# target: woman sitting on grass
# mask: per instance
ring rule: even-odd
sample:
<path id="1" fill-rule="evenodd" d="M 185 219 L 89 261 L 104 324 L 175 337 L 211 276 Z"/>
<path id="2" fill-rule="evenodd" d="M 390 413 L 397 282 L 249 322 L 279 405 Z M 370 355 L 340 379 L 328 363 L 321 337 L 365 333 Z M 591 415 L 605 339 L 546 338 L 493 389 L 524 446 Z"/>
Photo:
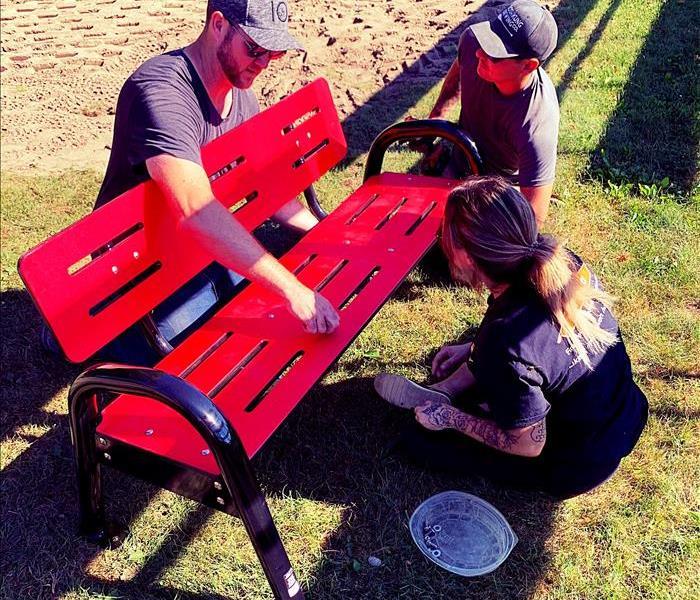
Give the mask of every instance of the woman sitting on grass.
<path id="1" fill-rule="evenodd" d="M 608 479 L 636 443 L 646 423 L 648 408 L 646 398 L 632 379 L 631 366 L 616 322 L 609 309 L 610 299 L 586 265 L 549 235 L 539 235 L 532 207 L 517 190 L 498 178 L 473 178 L 454 190 L 448 198 L 442 232 L 442 242 L 454 279 L 476 286 L 485 286 L 491 293 L 488 308 L 472 343 L 441 348 L 433 362 L 433 375 L 440 381 L 426 388 L 397 375 L 381 374 L 374 380 L 378 393 L 392 404 L 414 410 L 418 424 L 402 436 L 398 446 L 412 458 L 431 467 L 483 475 L 514 486 L 542 490 L 558 497 L 570 497 L 590 490 Z"/>

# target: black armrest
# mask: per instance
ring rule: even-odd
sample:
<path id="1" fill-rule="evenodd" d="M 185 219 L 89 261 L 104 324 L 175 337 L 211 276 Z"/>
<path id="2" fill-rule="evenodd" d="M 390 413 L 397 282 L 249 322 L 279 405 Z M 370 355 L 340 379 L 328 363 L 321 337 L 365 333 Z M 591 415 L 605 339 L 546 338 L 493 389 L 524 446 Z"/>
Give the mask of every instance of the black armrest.
<path id="1" fill-rule="evenodd" d="M 236 436 L 227 420 L 209 398 L 184 380 L 156 369 L 109 363 L 104 363 L 89 368 L 78 376 L 69 390 L 69 410 L 71 415 L 79 414 L 81 399 L 87 398 L 96 393 L 134 394 L 154 399 L 168 406 L 179 413 L 195 428 L 212 450 L 215 457 L 223 448 L 231 445 Z"/>
<path id="2" fill-rule="evenodd" d="M 319 221 L 325 218 L 328 214 L 321 206 L 314 188 L 311 184 L 307 189 L 304 190 L 304 195 L 308 206 L 312 213 L 316 216 Z"/>
<path id="3" fill-rule="evenodd" d="M 483 171 L 483 163 L 475 144 L 467 134 L 450 122 L 445 120 L 413 120 L 396 123 L 388 127 L 377 136 L 370 147 L 364 175 L 364 181 L 371 177 L 380 174 L 385 153 L 389 146 L 397 142 L 424 137 L 439 137 L 450 142 L 463 153 L 469 164 L 473 173 L 477 174 Z"/>

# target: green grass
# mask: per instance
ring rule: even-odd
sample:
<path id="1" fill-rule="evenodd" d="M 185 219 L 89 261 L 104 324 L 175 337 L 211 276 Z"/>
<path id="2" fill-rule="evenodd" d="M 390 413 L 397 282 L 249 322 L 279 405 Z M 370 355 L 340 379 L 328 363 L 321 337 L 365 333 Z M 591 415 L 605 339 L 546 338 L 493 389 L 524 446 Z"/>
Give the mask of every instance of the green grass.
<path id="1" fill-rule="evenodd" d="M 638 381 L 650 400 L 650 422 L 639 445 L 610 482 L 594 493 L 558 505 L 541 496 L 502 489 L 479 479 L 459 479 L 421 471 L 384 452 L 402 420 L 373 396 L 370 378 L 383 369 L 427 378 L 431 351 L 480 321 L 484 298 L 474 292 L 432 284 L 425 273 L 417 270 L 254 461 L 282 536 L 309 596 L 315 598 L 629 598 L 688 599 L 697 597 L 700 558 L 699 445 L 700 387 L 700 202 L 697 184 L 698 118 L 697 58 L 677 59 L 684 38 L 667 32 L 690 29 L 689 16 L 697 13 L 697 0 L 601 0 L 564 3 L 556 13 L 566 40 L 548 68 L 563 99 L 556 203 L 548 227 L 591 262 L 618 301 L 616 308 Z M 240 522 L 113 473 L 106 479 L 109 513 L 130 524 L 130 535 L 120 550 L 99 552 L 76 538 L 75 492 L 65 406 L 66 389 L 77 370 L 42 354 L 37 345 L 38 318 L 14 269 L 19 254 L 90 210 L 100 180 L 95 173 L 68 173 L 52 177 L 23 177 L 2 173 L 2 539 L 2 596 L 8 598 L 268 598 L 266 583 Z M 457 579 L 426 562 L 412 545 L 407 529 L 408 516 L 425 497 L 446 489 L 464 489 L 491 501 L 505 514 L 521 540 L 508 561 L 493 574 L 473 580 Z M 334 206 L 361 181 L 362 158 L 327 176 L 317 188 L 326 205 Z M 391 153 L 390 164 L 406 169 L 416 157 L 406 153 Z M 424 115 L 438 90 L 432 89 L 410 112 Z M 370 554 L 380 557 L 384 565 L 373 570 L 365 561 Z"/>

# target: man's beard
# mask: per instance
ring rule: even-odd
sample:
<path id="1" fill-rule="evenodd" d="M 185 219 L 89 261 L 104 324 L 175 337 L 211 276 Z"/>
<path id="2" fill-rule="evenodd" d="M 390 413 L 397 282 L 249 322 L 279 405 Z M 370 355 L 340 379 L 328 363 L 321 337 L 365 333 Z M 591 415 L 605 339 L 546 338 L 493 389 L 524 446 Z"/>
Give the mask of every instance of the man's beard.
<path id="1" fill-rule="evenodd" d="M 217 49 L 216 55 L 223 73 L 229 82 L 235 87 L 242 88 L 242 79 L 240 75 L 241 71 L 237 63 L 231 59 L 231 45 L 233 37 L 233 31 L 232 29 Z M 250 83 L 246 82 L 245 87 L 250 87 Z"/>

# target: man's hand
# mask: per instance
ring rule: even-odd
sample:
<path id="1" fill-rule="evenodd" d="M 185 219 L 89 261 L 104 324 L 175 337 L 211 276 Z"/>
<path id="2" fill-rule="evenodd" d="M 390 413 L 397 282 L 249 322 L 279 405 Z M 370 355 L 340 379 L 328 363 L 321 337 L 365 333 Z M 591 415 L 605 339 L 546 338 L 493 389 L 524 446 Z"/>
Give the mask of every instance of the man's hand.
<path id="1" fill-rule="evenodd" d="M 299 288 L 287 298 L 291 312 L 304 323 L 304 328 L 308 333 L 317 334 L 315 333 L 326 334 L 332 333 L 338 326 L 340 321 L 339 316 L 337 312 L 328 300 L 318 293 L 303 286 L 299 286 Z"/>
<path id="2" fill-rule="evenodd" d="M 437 353 L 432 362 L 432 372 L 433 376 L 440 380 L 445 378 L 456 370 L 462 364 L 466 362 L 469 357 L 472 346 L 472 342 L 462 345 L 453 345 L 443 346 Z"/>
<path id="3" fill-rule="evenodd" d="M 431 175 L 439 175 L 442 169 L 439 169 L 439 165 L 443 160 L 444 153 L 449 153 L 450 151 L 447 145 L 443 143 L 436 144 L 431 152 L 423 157 L 420 161 L 419 167 L 422 174 Z"/>

